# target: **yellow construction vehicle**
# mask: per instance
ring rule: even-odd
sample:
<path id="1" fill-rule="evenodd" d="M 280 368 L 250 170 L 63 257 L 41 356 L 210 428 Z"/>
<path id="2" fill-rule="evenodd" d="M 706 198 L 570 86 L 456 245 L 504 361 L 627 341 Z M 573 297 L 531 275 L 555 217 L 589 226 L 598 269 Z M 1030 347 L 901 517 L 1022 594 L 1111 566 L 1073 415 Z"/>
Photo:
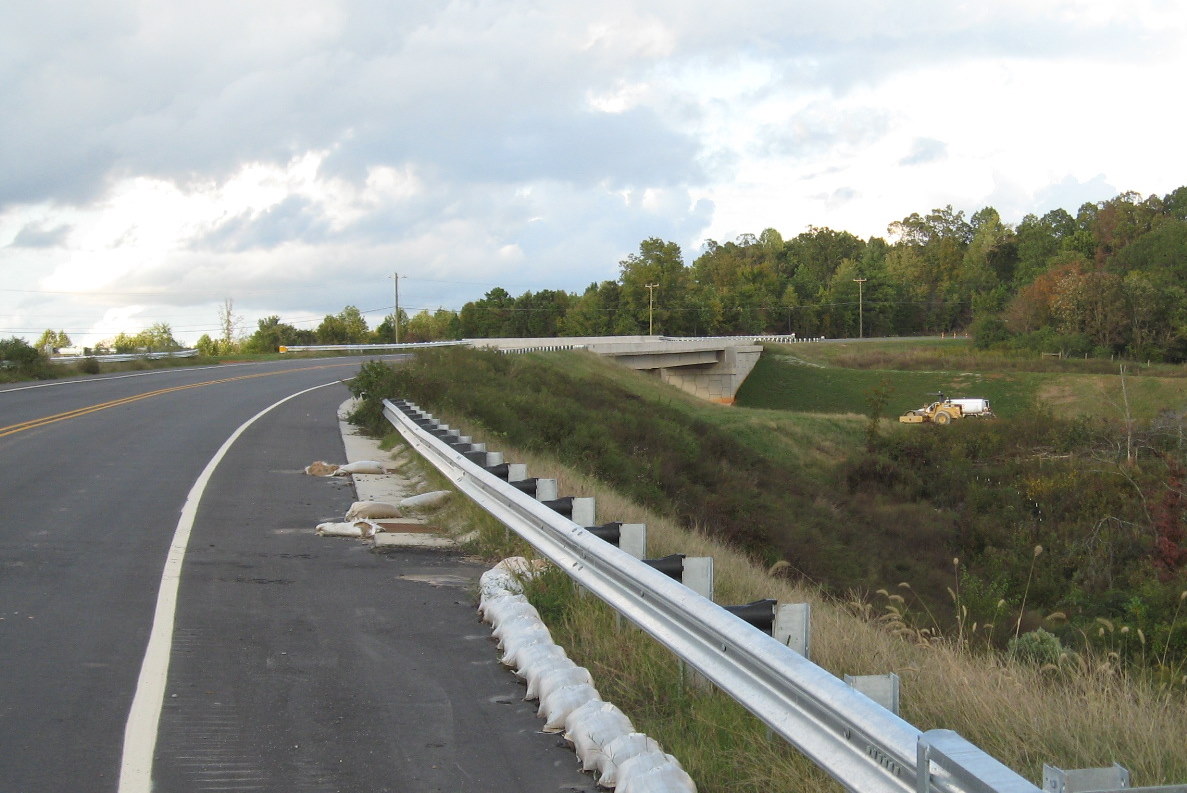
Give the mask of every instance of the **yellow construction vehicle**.
<path id="1" fill-rule="evenodd" d="M 957 419 L 968 417 L 987 418 L 994 417 L 989 401 L 981 398 L 962 398 L 956 399 L 946 398 L 942 391 L 931 395 L 938 396 L 937 400 L 916 410 L 912 410 L 899 417 L 900 423 L 933 423 L 939 425 L 946 425 Z"/>

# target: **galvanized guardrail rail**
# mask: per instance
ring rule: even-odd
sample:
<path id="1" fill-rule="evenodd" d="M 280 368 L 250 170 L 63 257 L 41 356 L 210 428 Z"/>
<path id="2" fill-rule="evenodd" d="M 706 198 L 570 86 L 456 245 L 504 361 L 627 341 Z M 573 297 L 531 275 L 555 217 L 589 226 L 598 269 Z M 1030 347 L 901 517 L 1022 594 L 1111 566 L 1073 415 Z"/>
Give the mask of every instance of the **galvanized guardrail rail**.
<path id="1" fill-rule="evenodd" d="M 464 341 L 438 341 L 434 342 L 355 344 L 307 345 L 300 346 L 292 345 L 283 345 L 279 347 L 279 353 L 300 352 L 347 351 L 392 351 L 411 350 L 424 348 L 463 345 L 468 343 Z"/>
<path id="2" fill-rule="evenodd" d="M 951 730 L 921 731 L 796 652 L 692 590 L 609 543 L 480 466 L 421 426 L 429 417 L 412 404 L 384 401 L 384 415 L 407 441 L 461 490 L 573 579 L 670 650 L 689 667 L 725 692 L 849 790 L 871 793 L 1037 793 L 1041 789 Z"/>
<path id="3" fill-rule="evenodd" d="M 196 357 L 199 351 L 195 349 L 185 349 L 185 350 L 96 355 L 54 356 L 50 358 L 51 363 L 62 364 L 79 363 L 89 358 L 101 362 L 120 362 L 138 360 L 156 360 L 172 358 L 183 358 Z"/>

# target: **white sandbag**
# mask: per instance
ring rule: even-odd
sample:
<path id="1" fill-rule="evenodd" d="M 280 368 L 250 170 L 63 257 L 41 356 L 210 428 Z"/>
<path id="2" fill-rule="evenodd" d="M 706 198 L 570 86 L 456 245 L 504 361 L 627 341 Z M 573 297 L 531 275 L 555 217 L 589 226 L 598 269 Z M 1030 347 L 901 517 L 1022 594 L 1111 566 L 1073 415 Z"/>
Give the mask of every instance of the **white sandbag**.
<path id="1" fill-rule="evenodd" d="M 505 623 L 529 617 L 539 619 L 540 615 L 533 605 L 528 601 L 525 595 L 519 594 L 515 595 L 505 595 L 500 598 L 488 599 L 489 608 L 485 610 L 494 631 Z"/>
<path id="2" fill-rule="evenodd" d="M 361 538 L 372 538 L 376 532 L 381 530 L 376 524 L 365 520 L 356 520 L 358 521 L 317 524 L 316 529 L 317 534 L 324 536 L 335 536 Z"/>
<path id="3" fill-rule="evenodd" d="M 522 613 L 538 614 L 525 595 L 502 592 L 498 595 L 480 599 L 479 610 L 483 620 L 493 626 L 497 626 L 502 620 L 510 618 Z"/>
<path id="4" fill-rule="evenodd" d="M 609 744 L 621 736 L 631 734 L 634 729 L 628 717 L 613 704 L 592 702 L 573 711 L 566 720 L 565 739 L 573 744 L 576 754 L 581 761 L 583 771 L 601 773 L 607 762 L 605 751 Z"/>
<path id="5" fill-rule="evenodd" d="M 521 594 L 523 590 L 522 583 L 516 577 L 504 570 L 492 569 L 483 573 L 480 577 L 480 591 L 483 598 L 496 597 L 502 594 Z"/>
<path id="6" fill-rule="evenodd" d="M 348 463 L 338 467 L 333 475 L 338 476 L 343 476 L 353 474 L 383 474 L 386 472 L 382 463 L 371 460 L 364 460 Z"/>
<path id="7" fill-rule="evenodd" d="M 568 658 L 564 647 L 554 644 L 539 643 L 526 646 L 517 654 L 517 664 L 514 668 L 515 674 L 526 681 L 529 688 L 542 672 L 548 669 L 577 665 Z M 534 699 L 539 697 L 534 695 L 525 699 Z"/>
<path id="8" fill-rule="evenodd" d="M 488 593 L 480 589 L 478 610 L 483 621 L 493 624 L 504 609 L 511 608 L 512 604 L 520 600 L 526 602 L 526 596 L 520 593 L 511 593 L 501 588 L 496 588 Z"/>
<path id="9" fill-rule="evenodd" d="M 554 644 L 551 634 L 542 623 L 540 626 L 529 630 L 521 630 L 504 637 L 502 663 L 514 669 L 519 667 L 520 662 L 519 655 L 524 648 L 531 645 L 545 643 Z"/>
<path id="10" fill-rule="evenodd" d="M 619 793 L 696 793 L 697 789 L 694 780 L 677 764 L 665 764 L 641 773 L 625 773 L 616 788 Z"/>
<path id="11" fill-rule="evenodd" d="M 335 464 L 328 463 L 324 461 L 316 461 L 308 466 L 306 466 L 304 470 L 307 475 L 316 476 L 332 476 L 338 470 L 339 466 Z"/>
<path id="12" fill-rule="evenodd" d="M 654 739 L 644 733 L 630 733 L 614 739 L 603 749 L 604 758 L 604 766 L 597 783 L 602 787 L 613 788 L 617 785 L 619 767 L 628 760 L 639 755 L 651 753 L 664 755 L 661 745 Z"/>
<path id="13" fill-rule="evenodd" d="M 565 686 L 583 684 L 593 685 L 592 677 L 587 667 L 575 666 L 571 668 L 561 668 L 546 672 L 537 678 L 533 691 L 541 701 L 546 700 L 555 691 Z"/>
<path id="14" fill-rule="evenodd" d="M 522 657 L 521 665 L 516 669 L 516 675 L 525 681 L 526 689 L 524 697 L 524 701 L 538 700 L 540 696 L 540 683 L 549 675 L 555 672 L 576 668 L 577 664 L 562 653 L 533 653 Z"/>
<path id="15" fill-rule="evenodd" d="M 494 569 L 504 570 L 523 580 L 528 580 L 535 577 L 545 570 L 547 566 L 547 561 L 542 559 L 529 560 L 522 556 L 506 558 L 494 565 Z"/>
<path id="16" fill-rule="evenodd" d="M 597 691 L 591 684 L 579 684 L 561 687 L 552 692 L 548 697 L 542 698 L 537 715 L 545 720 L 544 732 L 549 733 L 563 732 L 565 720 L 572 711 L 592 700 L 601 699 Z"/>
<path id="17" fill-rule="evenodd" d="M 497 646 L 502 650 L 504 638 L 520 631 L 532 630 L 539 626 L 545 625 L 537 614 L 524 613 L 503 621 L 492 630 L 492 635 L 497 641 Z"/>
<path id="18" fill-rule="evenodd" d="M 440 506 L 452 495 L 451 491 L 433 491 L 416 495 L 405 498 L 401 500 L 399 506 L 405 509 L 429 509 Z"/>
<path id="19" fill-rule="evenodd" d="M 347 521 L 358 519 L 367 519 L 371 520 L 401 517 L 401 511 L 397 506 L 389 503 L 370 501 L 359 501 L 353 503 L 344 516 Z"/>

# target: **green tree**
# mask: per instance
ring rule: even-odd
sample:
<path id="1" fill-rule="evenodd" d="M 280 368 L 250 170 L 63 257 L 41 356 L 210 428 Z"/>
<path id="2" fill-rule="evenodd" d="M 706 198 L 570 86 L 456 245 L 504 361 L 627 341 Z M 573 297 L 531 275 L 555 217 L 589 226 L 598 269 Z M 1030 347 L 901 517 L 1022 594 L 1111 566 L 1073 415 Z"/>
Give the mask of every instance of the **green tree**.
<path id="1" fill-rule="evenodd" d="M 178 350 L 182 347 L 173 336 L 171 326 L 164 322 L 159 322 L 133 336 L 131 342 L 134 350 L 144 350 L 148 352 L 161 352 Z"/>
<path id="2" fill-rule="evenodd" d="M 459 315 L 461 337 L 468 338 L 495 338 L 515 336 L 513 315 L 516 302 L 509 293 L 500 287 L 496 287 L 486 293 L 481 300 L 465 303 Z"/>
<path id="3" fill-rule="evenodd" d="M 14 336 L 6 340 L 0 340 L 0 371 L 7 369 L 14 370 L 22 375 L 36 377 L 46 373 L 47 357 L 38 348 L 31 346 L 23 339 Z"/>
<path id="4" fill-rule="evenodd" d="M 572 301 L 561 324 L 560 333 L 565 336 L 599 336 L 612 334 L 619 308 L 621 288 L 616 281 L 604 281 L 599 284 L 590 284 L 581 295 Z"/>
<path id="5" fill-rule="evenodd" d="M 369 331 L 365 320 L 358 309 L 353 306 L 347 306 L 336 315 L 326 315 L 316 331 L 318 342 L 322 344 L 364 344 L 368 341 Z"/>
<path id="6" fill-rule="evenodd" d="M 55 331 L 47 328 L 33 345 L 37 349 L 43 351 L 48 355 L 55 353 L 59 349 L 72 346 L 71 340 L 68 334 L 63 330 Z"/>
<path id="7" fill-rule="evenodd" d="M 655 238 L 650 238 L 640 243 L 640 251 L 620 261 L 621 305 L 616 330 L 620 333 L 647 333 L 650 314 L 655 334 L 676 334 L 682 331 L 680 318 L 688 291 L 688 281 L 679 244 Z"/>
<path id="8" fill-rule="evenodd" d="M 316 332 L 299 329 L 292 325 L 281 321 L 279 315 L 271 315 L 257 321 L 257 329 L 242 345 L 246 351 L 257 353 L 273 353 L 278 351 L 281 346 L 291 346 L 313 344 L 317 341 Z M 215 347 L 225 353 L 232 350 L 220 342 Z"/>
<path id="9" fill-rule="evenodd" d="M 210 337 L 209 334 L 203 334 L 197 341 L 195 347 L 198 351 L 200 355 L 208 357 L 216 357 L 219 353 L 219 346 L 218 342 Z"/>

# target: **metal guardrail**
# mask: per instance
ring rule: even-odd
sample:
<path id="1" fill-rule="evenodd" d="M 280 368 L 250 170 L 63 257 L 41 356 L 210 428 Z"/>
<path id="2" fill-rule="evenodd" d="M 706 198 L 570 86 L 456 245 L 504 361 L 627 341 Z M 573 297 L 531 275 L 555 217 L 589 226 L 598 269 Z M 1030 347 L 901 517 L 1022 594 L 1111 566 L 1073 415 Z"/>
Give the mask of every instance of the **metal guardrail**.
<path id="1" fill-rule="evenodd" d="M 659 337 L 661 341 L 716 341 L 725 340 L 730 341 L 749 340 L 753 342 L 768 342 L 786 344 L 821 341 L 826 337 L 800 337 L 794 334 L 770 334 L 766 335 L 705 336 L 693 337 L 675 337 L 663 336 Z"/>
<path id="2" fill-rule="evenodd" d="M 50 358 L 51 363 L 60 364 L 78 363 L 89 358 L 101 362 L 117 362 L 137 360 L 156 360 L 172 358 L 185 358 L 196 357 L 200 352 L 196 349 L 187 349 L 185 350 L 102 355 L 54 356 Z"/>
<path id="3" fill-rule="evenodd" d="M 438 341 L 436 342 L 399 343 L 385 343 L 354 345 L 317 345 L 295 346 L 282 345 L 278 348 L 280 353 L 294 352 L 333 351 L 399 350 L 462 345 L 469 343 L 464 341 Z"/>
<path id="4" fill-rule="evenodd" d="M 462 340 L 392 344 L 394 343 L 350 345 L 346 344 L 332 345 L 281 346 L 278 352 L 339 351 L 397 350 L 445 346 L 470 345 L 479 340 L 463 339 Z M 753 336 L 678 337 L 659 336 L 654 339 L 658 342 L 741 341 L 783 343 L 794 343 L 819 341 L 824 338 L 803 338 L 792 335 L 757 335 Z M 541 338 L 539 344 L 526 344 L 511 348 L 498 348 L 501 353 L 514 353 L 584 349 L 589 346 L 585 344 L 565 344 L 562 338 Z M 606 343 L 612 343 L 612 337 L 606 337 Z"/>
<path id="5" fill-rule="evenodd" d="M 417 425 L 405 411 L 385 399 L 384 414 L 405 439 L 463 492 L 580 584 L 665 646 L 686 664 L 724 691 L 849 790 L 870 793 L 1039 793 L 1039 788 L 954 732 L 945 730 L 920 731 L 817 665 L 688 588 L 606 542 L 506 482 L 499 479 Z"/>
<path id="6" fill-rule="evenodd" d="M 529 345 L 512 348 L 496 348 L 499 353 L 504 354 L 511 354 L 537 352 L 546 352 L 559 351 L 580 350 L 587 349 L 587 345 L 570 345 L 549 344 L 536 346 Z"/>

